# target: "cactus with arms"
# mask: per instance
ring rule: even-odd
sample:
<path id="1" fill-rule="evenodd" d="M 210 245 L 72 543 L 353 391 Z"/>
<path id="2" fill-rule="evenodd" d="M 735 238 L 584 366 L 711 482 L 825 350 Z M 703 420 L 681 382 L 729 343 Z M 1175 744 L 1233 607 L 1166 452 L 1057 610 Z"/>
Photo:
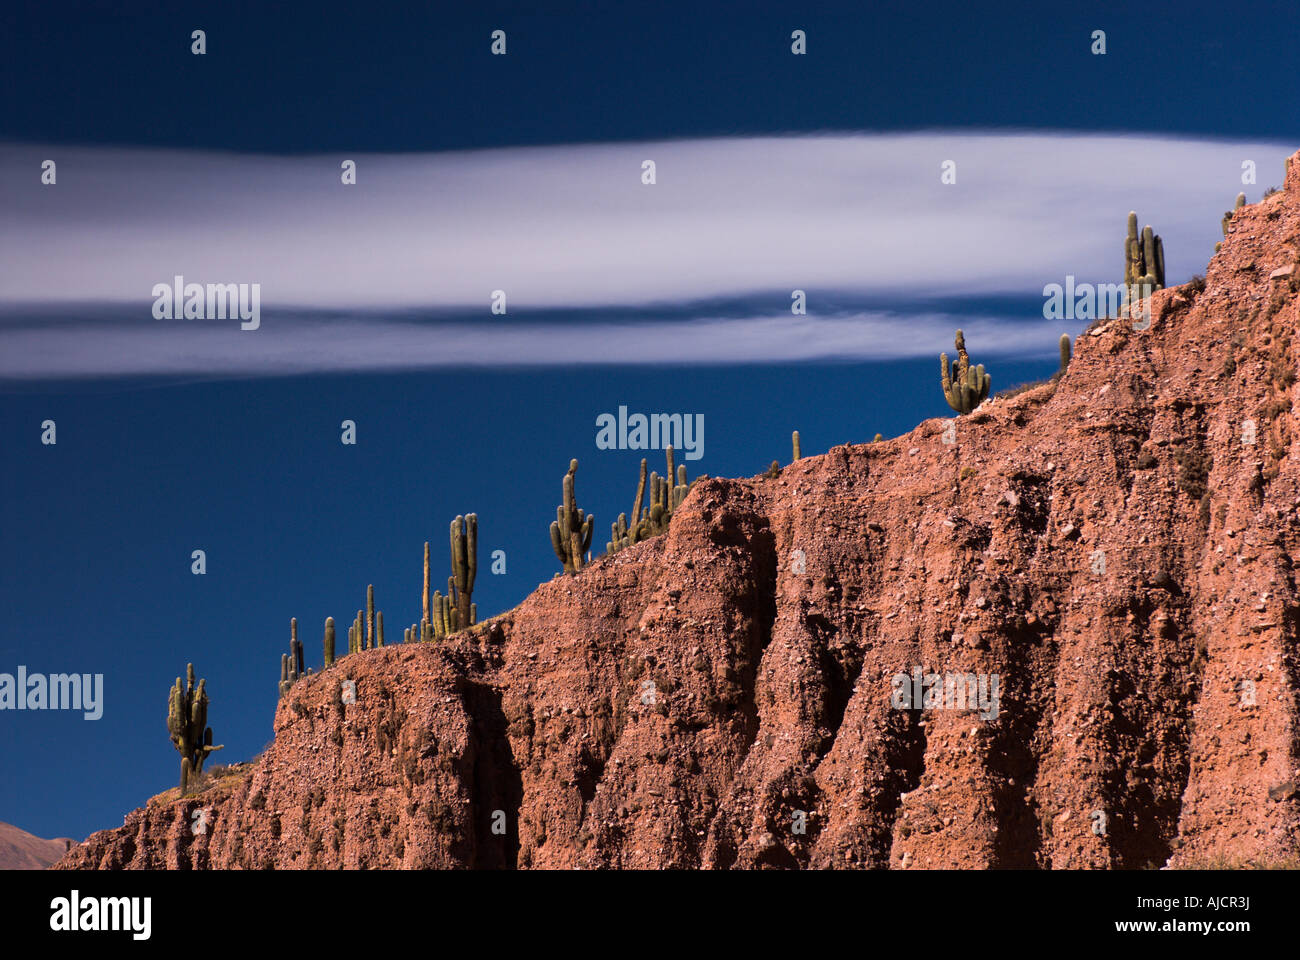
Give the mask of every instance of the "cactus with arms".
<path id="1" fill-rule="evenodd" d="M 199 775 L 208 754 L 224 747 L 212 745 L 212 730 L 207 725 L 208 698 L 205 690 L 206 680 L 199 680 L 196 686 L 193 664 L 188 664 L 186 683 L 183 687 L 181 678 L 177 678 L 170 694 L 167 725 L 172 742 L 182 757 L 180 787 L 182 796 L 187 793 L 190 779 Z"/>
<path id="2" fill-rule="evenodd" d="M 595 517 L 585 514 L 576 504 L 574 484 L 578 461 L 573 459 L 562 483 L 563 501 L 557 508 L 557 519 L 550 524 L 550 535 L 553 548 L 566 573 L 576 573 L 581 570 L 591 542 Z"/>
<path id="3" fill-rule="evenodd" d="M 450 533 L 451 562 L 453 574 L 452 580 L 455 590 L 454 602 L 457 610 L 459 625 L 466 627 L 472 624 L 472 598 L 477 566 L 477 514 L 471 513 L 463 517 L 458 515 L 451 523 Z"/>
<path id="4" fill-rule="evenodd" d="M 977 407 L 988 397 L 992 377 L 986 373 L 982 364 L 972 368 L 966 351 L 963 330 L 957 329 L 955 337 L 955 346 L 958 352 L 957 362 L 950 368 L 947 353 L 941 354 L 941 384 L 946 400 L 951 408 L 959 414 L 968 414 Z"/>
<path id="5" fill-rule="evenodd" d="M 1124 284 L 1126 305 L 1131 306 L 1165 286 L 1165 274 L 1163 244 L 1161 238 L 1154 234 L 1150 225 L 1144 226 L 1139 236 L 1137 213 L 1131 210 L 1128 216 L 1127 234 L 1125 242 L 1125 267 Z"/>
<path id="6" fill-rule="evenodd" d="M 287 655 L 281 655 L 281 673 L 279 685 L 280 698 L 285 697 L 293 684 L 308 674 L 304 661 L 303 646 L 298 638 L 297 623 L 296 618 L 291 618 L 291 628 L 290 651 Z"/>
<path id="7" fill-rule="evenodd" d="M 620 514 L 617 522 L 611 525 L 611 539 L 606 548 L 613 553 L 666 531 L 676 510 L 686 498 L 693 484 L 687 481 L 685 465 L 677 465 L 674 472 L 674 450 L 669 445 L 666 449 L 667 477 L 661 478 L 654 472 L 649 474 L 650 497 L 647 506 L 642 506 L 647 484 L 647 461 L 642 459 L 639 480 L 630 524 L 625 514 Z M 797 432 L 792 436 L 796 453 L 798 448 Z"/>

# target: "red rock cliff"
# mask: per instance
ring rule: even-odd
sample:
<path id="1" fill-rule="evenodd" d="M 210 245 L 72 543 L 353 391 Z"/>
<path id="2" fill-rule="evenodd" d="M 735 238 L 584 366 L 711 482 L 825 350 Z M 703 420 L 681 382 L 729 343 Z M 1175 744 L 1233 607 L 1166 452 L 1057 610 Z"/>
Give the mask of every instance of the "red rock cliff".
<path id="1" fill-rule="evenodd" d="M 1142 867 L 1292 861 L 1296 858 L 1299 766 L 1297 649 L 1300 474 L 1293 403 L 1300 350 L 1300 153 L 1291 160 L 1285 191 L 1239 210 L 1204 282 L 1156 293 L 1151 328 L 1104 320 L 1078 339 L 1074 360 L 1060 381 L 985 403 L 944 442 L 945 420 L 930 420 L 891 442 L 845 445 L 788 466 L 777 479 L 700 480 L 665 534 L 539 588 L 516 609 L 444 644 L 399 645 L 353 655 L 296 685 L 277 710 L 274 743 L 246 773 L 199 797 L 154 802 L 70 852 L 60 867 Z M 914 669 L 998 676 L 999 712 L 894 709 L 891 678 Z M 356 704 L 339 701 L 341 680 L 356 681 Z M 210 809 L 205 833 L 189 829 L 198 808 Z"/>

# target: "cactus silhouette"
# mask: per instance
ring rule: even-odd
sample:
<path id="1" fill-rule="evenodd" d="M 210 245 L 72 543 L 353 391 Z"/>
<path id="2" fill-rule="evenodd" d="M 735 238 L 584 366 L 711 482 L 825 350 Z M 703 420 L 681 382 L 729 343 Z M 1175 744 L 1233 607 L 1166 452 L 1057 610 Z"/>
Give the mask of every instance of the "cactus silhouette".
<path id="1" fill-rule="evenodd" d="M 1071 344 L 1069 334 L 1062 334 L 1059 342 L 1060 358 L 1060 371 L 1064 372 L 1068 366 L 1072 357 Z"/>
<path id="2" fill-rule="evenodd" d="M 181 678 L 177 678 L 170 692 L 167 725 L 172 742 L 181 755 L 181 771 L 180 788 L 182 797 L 187 793 L 190 779 L 200 774 L 205 760 L 210 753 L 224 748 L 212 745 L 212 730 L 207 724 L 208 697 L 206 693 L 206 680 L 200 680 L 195 685 L 195 673 L 192 663 L 187 665 L 186 685 L 182 686 Z M 282 662 L 287 669 L 287 655 Z"/>
<path id="3" fill-rule="evenodd" d="M 325 622 L 324 633 L 324 666 L 328 667 L 335 662 L 335 626 L 333 617 L 328 617 Z"/>
<path id="4" fill-rule="evenodd" d="M 793 461 L 797 461 L 801 458 L 800 453 L 800 436 L 798 430 L 792 432 Z"/>
<path id="5" fill-rule="evenodd" d="M 972 368 L 966 351 L 963 330 L 957 329 L 955 337 L 955 346 L 958 352 L 957 361 L 950 370 L 947 353 L 941 354 L 941 383 L 946 401 L 953 410 L 960 414 L 968 414 L 987 398 L 991 383 L 991 378 L 982 365 Z"/>

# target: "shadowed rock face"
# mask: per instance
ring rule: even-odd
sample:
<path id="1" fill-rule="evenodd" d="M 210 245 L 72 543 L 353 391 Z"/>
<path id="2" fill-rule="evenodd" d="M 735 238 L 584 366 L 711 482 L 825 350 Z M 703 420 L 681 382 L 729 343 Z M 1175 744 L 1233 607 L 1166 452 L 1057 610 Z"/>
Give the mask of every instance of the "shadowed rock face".
<path id="1" fill-rule="evenodd" d="M 274 744 L 247 771 L 195 798 L 155 801 L 70 852 L 59 867 L 548 867 L 1133 867 L 1295 859 L 1300 777 L 1297 654 L 1300 473 L 1292 405 L 1300 347 L 1299 267 L 1300 215 L 1300 154 L 1282 193 L 1238 211 L 1198 294 L 1190 286 L 1156 293 L 1150 329 L 1104 320 L 1082 337 L 1060 382 L 985 403 L 943 440 L 947 420 L 929 420 L 895 441 L 840 446 L 787 467 L 777 479 L 699 480 L 666 534 L 540 587 L 517 608 L 443 644 L 398 645 L 355 654 L 297 684 L 277 709 Z M 917 669 L 998 679 L 997 716 L 970 709 L 897 709 L 893 678 Z M 342 680 L 356 681 L 356 704 L 339 701 Z M 202 808 L 209 826 L 199 836 L 190 828 Z"/>

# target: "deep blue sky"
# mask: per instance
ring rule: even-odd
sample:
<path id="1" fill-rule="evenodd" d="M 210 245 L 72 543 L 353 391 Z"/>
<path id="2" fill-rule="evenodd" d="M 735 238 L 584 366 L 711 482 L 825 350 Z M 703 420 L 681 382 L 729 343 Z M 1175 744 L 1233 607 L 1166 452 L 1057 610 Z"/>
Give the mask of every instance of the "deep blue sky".
<path id="1" fill-rule="evenodd" d="M 252 758 L 270 739 L 280 652 L 287 649 L 289 617 L 298 616 L 310 664 L 320 664 L 320 624 L 331 614 L 344 630 L 373 582 L 392 641 L 418 613 L 422 542 L 432 540 L 437 571 L 447 566 L 447 524 L 456 513 L 479 512 L 481 565 L 475 597 L 484 616 L 512 606 L 557 568 L 546 533 L 570 456 L 579 457 L 578 501 L 595 514 L 601 550 L 612 518 L 630 508 L 639 453 L 596 451 L 594 418 L 625 403 L 631 410 L 704 413 L 707 453 L 690 474 L 750 475 L 789 455 L 789 430 L 801 430 L 805 455 L 882 432 L 891 437 L 946 411 L 932 360 L 891 364 L 577 369 L 309 377 L 198 383 L 0 383 L 0 611 L 0 670 L 104 672 L 106 713 L 97 723 L 55 713 L 0 713 L 0 819 L 45 836 L 76 836 L 119 824 L 123 813 L 176 782 L 178 762 L 164 728 L 167 687 L 189 660 L 209 682 L 212 725 L 226 761 Z M 1296 138 L 1297 39 L 1293 5 L 1083 5 L 931 3 L 877 7 L 788 4 L 572 6 L 562 13 L 525 14 L 501 5 L 421 4 L 397 14 L 376 5 L 221 4 L 165 5 L 133 17 L 54 3 L 5 5 L 0 33 L 0 141 L 157 146 L 255 152 L 400 151 L 792 131 L 1005 127 Z M 999 362 L 994 389 L 1050 373 L 1052 359 Z M 499 26 L 509 33 L 508 57 L 487 56 L 488 34 Z M 485 559 L 494 548 L 508 551 L 508 575 L 491 576 Z M 1109 34 L 1104 63 L 1087 53 L 1092 28 Z M 809 56 L 789 56 L 790 30 L 808 31 Z M 207 30 L 208 56 L 189 55 L 191 29 Z M 58 421 L 58 446 L 40 446 L 40 421 Z M 360 444 L 340 445 L 339 422 L 357 420 Z M 190 552 L 207 550 L 208 575 L 190 574 Z M 1007 304 L 1031 317 L 1038 303 Z"/>

